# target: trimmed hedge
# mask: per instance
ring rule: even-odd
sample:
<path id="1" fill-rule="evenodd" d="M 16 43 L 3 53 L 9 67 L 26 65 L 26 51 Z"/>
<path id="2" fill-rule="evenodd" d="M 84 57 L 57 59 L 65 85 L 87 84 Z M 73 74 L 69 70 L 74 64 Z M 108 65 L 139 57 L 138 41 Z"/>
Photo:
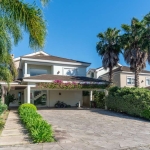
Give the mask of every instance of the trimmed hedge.
<path id="1" fill-rule="evenodd" d="M 18 110 L 19 112 L 20 117 L 25 126 L 29 132 L 34 143 L 52 142 L 54 141 L 52 128 L 51 125 L 50 125 L 44 120 L 43 119 L 41 115 L 37 113 L 36 108 L 33 104 L 22 104 L 19 108 Z"/>
<path id="2" fill-rule="evenodd" d="M 35 110 L 36 112 L 37 109 L 35 105 L 27 103 L 25 103 L 21 105 L 18 110 L 20 112 L 22 109 L 27 108 L 31 108 Z"/>
<path id="3" fill-rule="evenodd" d="M 142 117 L 150 120 L 150 90 L 143 88 L 130 88 L 126 87 L 122 88 L 117 87 L 113 87 L 109 89 L 109 94 L 106 98 L 106 104 L 109 110 L 111 110 L 119 112 L 123 112 L 128 114 L 134 116 Z"/>

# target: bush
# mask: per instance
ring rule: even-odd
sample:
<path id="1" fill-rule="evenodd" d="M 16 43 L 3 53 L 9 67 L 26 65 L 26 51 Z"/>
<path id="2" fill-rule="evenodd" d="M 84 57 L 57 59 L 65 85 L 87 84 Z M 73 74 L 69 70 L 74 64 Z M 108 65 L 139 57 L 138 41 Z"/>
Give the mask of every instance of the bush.
<path id="1" fill-rule="evenodd" d="M 142 118 L 150 119 L 150 91 L 148 89 L 142 88 L 131 88 L 125 87 L 123 88 L 113 87 L 109 89 L 109 94 L 106 98 L 106 104 L 108 108 L 108 109 L 119 112 L 123 112 L 133 116 L 144 117 Z"/>
<path id="2" fill-rule="evenodd" d="M 27 103 L 23 103 L 25 104 L 20 105 L 18 111 L 19 109 L 19 113 L 22 109 L 29 108 L 30 108 L 36 111 L 37 109 L 35 105 Z"/>
<path id="3" fill-rule="evenodd" d="M 105 107 L 105 101 L 104 96 L 105 98 L 105 93 L 103 92 L 95 91 L 93 92 L 94 98 L 94 102 L 95 100 L 96 106 L 97 108 L 101 108 L 104 109 Z"/>
<path id="4" fill-rule="evenodd" d="M 50 142 L 54 141 L 52 129 L 51 125 L 50 125 L 44 120 L 43 119 L 37 112 L 35 108 L 37 108 L 33 105 L 32 107 L 32 104 L 27 104 L 29 105 L 22 104 L 19 108 L 19 114 L 22 121 L 25 125 L 25 126 L 29 132 L 33 141 L 33 142 L 37 143 L 44 142 Z"/>
<path id="5" fill-rule="evenodd" d="M 0 98 L 0 116 L 6 109 L 7 111 L 7 105 L 2 103 Z"/>
<path id="6" fill-rule="evenodd" d="M 4 123 L 1 119 L 0 122 L 0 130 L 4 128 Z"/>

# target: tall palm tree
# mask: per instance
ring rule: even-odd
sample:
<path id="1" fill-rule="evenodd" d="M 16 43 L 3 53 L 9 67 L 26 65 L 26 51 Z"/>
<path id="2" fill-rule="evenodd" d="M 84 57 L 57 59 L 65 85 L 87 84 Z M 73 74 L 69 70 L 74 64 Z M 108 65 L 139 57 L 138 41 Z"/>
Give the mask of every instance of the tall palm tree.
<path id="1" fill-rule="evenodd" d="M 109 67 L 109 81 L 112 82 L 113 78 L 113 71 L 112 71 L 115 66 L 117 66 L 117 65 L 119 61 L 119 55 L 121 51 L 120 40 L 120 36 L 119 34 L 120 30 L 118 30 L 115 28 L 111 29 L 113 28 L 109 28 L 103 33 L 99 33 L 97 36 L 100 40 L 97 44 L 96 48 L 98 53 L 102 58 L 102 64 L 104 68 L 104 69 L 108 69 Z"/>
<path id="2" fill-rule="evenodd" d="M 144 33 L 143 34 L 143 38 L 142 36 L 144 43 L 143 42 L 144 47 L 147 47 L 148 55 L 148 62 L 150 65 L 150 13 L 146 14 L 148 15 L 145 15 L 142 21 L 144 24 L 146 28 L 145 29 Z"/>
<path id="3" fill-rule="evenodd" d="M 36 49 L 43 48 L 46 34 L 46 27 L 45 22 L 43 18 L 42 11 L 35 5 L 31 5 L 21 0 L 2 0 L 0 3 L 0 80 L 6 81 L 8 83 L 12 81 L 17 76 L 17 72 L 12 58 L 10 54 L 11 52 L 12 44 L 17 45 L 20 40 L 22 39 L 22 34 L 21 29 L 25 29 L 23 30 L 29 33 L 29 46 L 32 48 L 36 50 Z M 41 0 L 42 4 L 45 6 L 48 2 L 50 0 Z"/>
<path id="4" fill-rule="evenodd" d="M 145 26 L 144 23 L 135 18 L 134 17 L 131 21 L 131 25 L 122 24 L 122 29 L 124 30 L 124 34 L 122 36 L 122 44 L 124 51 L 124 56 L 125 60 L 130 66 L 131 72 L 132 70 L 135 74 L 135 87 L 138 87 L 139 85 L 139 74 L 143 68 L 144 69 L 146 67 L 146 63 L 148 55 L 147 51 L 147 47 L 144 43 L 143 34 L 145 30 Z"/>
<path id="5" fill-rule="evenodd" d="M 0 15 L 0 80 L 5 81 L 8 83 L 10 82 L 16 77 L 17 73 L 13 60 L 10 54 L 12 45 L 12 39 L 15 46 L 22 38 L 22 34 L 20 29 L 18 25 L 19 24 L 14 23 L 12 20 L 5 16 L 6 17 L 1 17 Z"/>
<path id="6" fill-rule="evenodd" d="M 43 15 L 41 9 L 39 8 L 34 4 L 34 6 L 32 3 L 32 5 L 21 0 L 2 0 L 0 3 L 0 15 L 4 17 L 8 17 L 10 19 L 15 23 L 16 23 L 28 33 L 29 33 L 29 46 L 34 49 L 38 49 L 43 48 L 45 40 L 46 32 L 46 26 L 44 18 L 43 20 Z M 42 4 L 45 5 L 50 0 L 41 0 Z"/>

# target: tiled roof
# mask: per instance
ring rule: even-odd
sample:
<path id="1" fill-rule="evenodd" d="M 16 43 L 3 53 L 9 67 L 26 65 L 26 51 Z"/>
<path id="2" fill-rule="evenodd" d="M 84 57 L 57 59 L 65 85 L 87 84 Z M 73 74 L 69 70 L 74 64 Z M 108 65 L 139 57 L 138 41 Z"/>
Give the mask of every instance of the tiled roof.
<path id="1" fill-rule="evenodd" d="M 69 62 L 76 63 L 84 63 L 89 64 L 91 63 L 80 61 L 74 60 L 60 57 L 49 55 L 51 56 L 47 56 L 41 55 L 39 56 L 37 55 L 33 56 L 25 56 L 21 58 L 37 59 L 42 60 L 46 60 L 59 61 Z"/>
<path id="2" fill-rule="evenodd" d="M 130 70 L 130 67 L 125 66 L 121 66 L 113 70 L 113 72 L 123 71 L 130 72 L 134 72 Z M 150 73 L 150 71 L 146 70 L 142 70 L 141 73 Z M 102 76 L 105 75 L 109 74 L 109 72 L 107 72 L 107 73 L 102 75 Z"/>
<path id="3" fill-rule="evenodd" d="M 133 72 L 129 69 L 131 68 L 126 66 L 122 66 L 120 67 L 119 67 L 113 70 L 113 72 L 122 71 Z M 142 70 L 141 73 L 150 73 L 150 71 L 144 70 Z"/>
<path id="4" fill-rule="evenodd" d="M 75 76 L 70 76 L 56 75 L 47 74 L 43 74 L 43 75 L 32 76 L 28 77 L 24 77 L 23 80 L 25 79 L 36 80 L 58 80 L 67 81 L 82 82 L 107 82 L 108 84 L 108 81 L 97 79 L 87 77 Z"/>

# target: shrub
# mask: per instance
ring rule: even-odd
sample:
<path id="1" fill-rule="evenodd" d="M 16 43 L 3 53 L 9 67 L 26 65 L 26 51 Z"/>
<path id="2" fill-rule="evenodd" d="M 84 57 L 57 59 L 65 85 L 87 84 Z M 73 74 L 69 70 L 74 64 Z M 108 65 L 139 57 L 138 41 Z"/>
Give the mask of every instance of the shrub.
<path id="1" fill-rule="evenodd" d="M 27 108 L 30 108 L 36 111 L 37 109 L 35 105 L 27 103 L 23 103 L 25 104 L 20 105 L 18 110 L 19 110 L 20 113 L 20 110 Z"/>
<path id="2" fill-rule="evenodd" d="M 54 141 L 52 129 L 51 125 L 50 125 L 44 120 L 43 119 L 40 114 L 38 114 L 35 108 L 37 107 L 33 107 L 34 105 L 31 107 L 30 108 L 31 104 L 29 105 L 22 104 L 19 108 L 19 114 L 22 121 L 25 125 L 25 126 L 29 132 L 33 141 L 33 142 L 37 143 L 44 142 L 50 142 Z"/>
<path id="3" fill-rule="evenodd" d="M 5 94 L 5 103 L 9 108 L 10 103 L 14 101 L 15 99 L 16 101 L 14 94 L 9 94 L 9 92 L 6 96 Z"/>
<path id="4" fill-rule="evenodd" d="M 125 87 L 123 88 L 113 87 L 109 89 L 109 94 L 106 98 L 106 104 L 108 108 L 108 109 L 113 110 L 119 112 L 123 112 L 133 116 L 137 116 L 142 117 L 148 119 L 150 119 L 150 91 L 148 89 L 142 88 L 131 88 Z"/>
<path id="5" fill-rule="evenodd" d="M 7 105 L 2 103 L 0 98 L 0 116 L 6 109 L 7 111 Z"/>
<path id="6" fill-rule="evenodd" d="M 0 130 L 4 128 L 4 123 L 1 119 L 0 122 Z"/>
<path id="7" fill-rule="evenodd" d="M 105 107 L 105 101 L 104 96 L 105 98 L 105 93 L 103 92 L 95 91 L 93 92 L 94 98 L 94 102 L 95 100 L 96 106 L 97 108 L 101 108 L 104 109 Z"/>

